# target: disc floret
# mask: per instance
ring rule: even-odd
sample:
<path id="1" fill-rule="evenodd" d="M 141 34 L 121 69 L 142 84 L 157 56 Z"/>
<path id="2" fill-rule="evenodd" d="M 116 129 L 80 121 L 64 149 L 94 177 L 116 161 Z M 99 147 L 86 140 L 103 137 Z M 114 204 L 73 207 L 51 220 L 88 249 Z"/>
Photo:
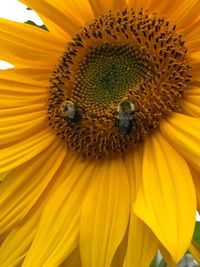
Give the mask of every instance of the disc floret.
<path id="1" fill-rule="evenodd" d="M 141 11 L 136 15 L 133 10 L 126 10 L 116 13 L 111 12 L 101 16 L 83 28 L 70 42 L 54 71 L 50 81 L 48 104 L 48 116 L 51 126 L 56 129 L 61 138 L 66 141 L 67 145 L 85 157 L 92 157 L 99 158 L 107 155 L 112 156 L 121 155 L 129 149 L 133 149 L 136 145 L 143 141 L 148 132 L 156 128 L 162 117 L 180 109 L 180 102 L 191 79 L 190 68 L 187 64 L 187 50 L 184 43 L 183 37 L 176 32 L 176 28 L 163 18 Z M 123 104 L 129 106 L 125 113 L 121 112 Z"/>

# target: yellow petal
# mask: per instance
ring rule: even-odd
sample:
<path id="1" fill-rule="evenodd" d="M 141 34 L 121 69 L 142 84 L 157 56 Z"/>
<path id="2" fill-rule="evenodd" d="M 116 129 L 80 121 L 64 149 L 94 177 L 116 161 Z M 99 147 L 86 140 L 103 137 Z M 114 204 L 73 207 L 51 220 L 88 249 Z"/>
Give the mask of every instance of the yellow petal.
<path id="1" fill-rule="evenodd" d="M 3 60 L 12 64 L 18 68 L 35 68 L 44 70 L 44 69 L 48 70 L 48 71 L 50 75 L 53 68 L 57 62 L 57 58 L 55 57 L 49 58 L 47 54 L 47 56 L 45 60 L 43 55 L 42 57 L 38 52 L 32 59 L 28 59 L 24 56 L 16 56 L 16 55 L 11 53 L 8 51 L 4 50 L 0 50 L 0 56 L 1 60 Z"/>
<path id="2" fill-rule="evenodd" d="M 15 126 L 18 128 L 20 128 L 20 123 L 23 123 L 30 122 L 33 120 L 40 118 L 45 118 L 45 111 L 43 106 L 43 110 L 35 111 L 36 112 L 31 112 L 30 108 L 35 105 L 29 105 L 31 106 L 26 106 L 28 112 L 26 113 L 19 114 L 7 116 L 7 117 L 5 116 L 1 118 L 0 119 L 1 127 L 2 131 L 6 131 L 6 128 L 11 129 L 12 129 L 13 126 Z M 18 108 L 9 109 L 10 113 L 14 112 L 16 110 L 19 112 L 20 110 L 24 110 L 23 107 L 16 107 Z M 0 113 L 2 116 L 4 112 Z M 12 113 L 14 114 L 16 113 Z M 9 115 L 9 112 L 8 113 Z"/>
<path id="3" fill-rule="evenodd" d="M 27 60 L 38 61 L 36 60 L 45 61 L 50 61 L 54 60 L 56 62 L 57 57 L 58 57 L 62 54 L 64 47 L 64 42 L 53 36 L 48 32 L 41 29 L 28 24 L 15 22 L 4 19 L 0 19 L 1 28 L 0 29 L 0 53 L 2 56 L 4 52 L 9 53 L 17 57 L 23 58 Z"/>
<path id="4" fill-rule="evenodd" d="M 127 230 L 122 241 L 118 247 L 112 260 L 112 262 L 110 266 L 111 267 L 123 267 L 123 265 L 124 261 L 127 248 L 127 239 L 128 237 Z"/>
<path id="5" fill-rule="evenodd" d="M 134 207 L 136 213 L 151 229 L 163 245 L 169 252 L 173 259 L 177 263 L 183 255 L 187 249 L 192 237 L 195 223 L 196 201 L 195 191 L 191 174 L 187 164 L 183 158 L 168 144 L 159 132 L 156 132 L 145 141 L 143 164 L 143 171 L 142 184 L 138 193 Z"/>
<path id="6" fill-rule="evenodd" d="M 200 10 L 200 4 L 199 0 L 189 0 L 191 1 L 185 0 L 181 0 L 183 1 L 175 1 L 173 7 L 168 7 L 170 8 L 170 12 L 168 9 L 169 18 L 173 23 L 177 24 L 177 25 L 179 29 L 183 29 L 187 27 L 194 22 L 199 18 Z M 172 8 L 175 8 L 173 9 L 177 11 L 175 12 L 174 13 Z"/>
<path id="7" fill-rule="evenodd" d="M 129 185 L 124 165 L 121 159 L 117 160 L 108 160 L 101 162 L 99 162 L 97 170 L 90 189 L 83 204 L 80 231 L 80 248 L 83 267 L 109 267 L 116 251 L 125 234 L 129 216 Z"/>
<path id="8" fill-rule="evenodd" d="M 200 106 L 200 95 L 187 95 L 186 98 L 187 101 L 189 102 L 197 105 Z"/>
<path id="9" fill-rule="evenodd" d="M 187 115 L 193 117 L 200 118 L 200 105 L 198 105 L 191 103 L 187 101 L 182 100 L 181 103 L 181 109 L 185 115 Z"/>
<path id="10" fill-rule="evenodd" d="M 0 174 L 0 183 L 4 180 L 9 173 L 11 171 L 7 171 Z"/>
<path id="11" fill-rule="evenodd" d="M 157 251 L 158 247 L 158 241 L 157 239 L 149 228 L 132 212 L 131 216 L 129 229 L 128 236 L 129 236 L 127 252 L 125 260 L 123 267 L 149 267 Z"/>
<path id="12" fill-rule="evenodd" d="M 79 247 L 77 247 L 69 256 L 61 265 L 58 266 L 60 267 L 82 267 L 80 256 Z"/>
<path id="13" fill-rule="evenodd" d="M 31 79 L 28 73 L 23 73 L 23 75 L 18 74 L 15 68 L 11 70 L 8 70 L 0 71 L 0 75 L 1 81 L 0 86 L 0 90 L 5 93 L 11 94 L 15 93 L 15 94 L 19 95 L 23 93 L 23 95 L 27 95 L 31 97 L 30 95 L 34 96 L 35 95 L 46 94 L 47 88 L 49 84 L 48 80 L 40 81 L 38 81 Z"/>
<path id="14" fill-rule="evenodd" d="M 117 0 L 119 1 L 111 0 L 104 1 L 98 0 L 88 0 L 90 4 L 93 11 L 95 17 L 97 17 L 111 10 L 113 11 L 113 10 L 115 11 L 123 9 L 125 6 L 126 8 L 126 1 L 124 0 Z"/>
<path id="15" fill-rule="evenodd" d="M 70 0 L 66 3 L 61 0 L 53 0 L 55 1 L 47 0 L 33 0 L 35 1 L 27 0 L 20 0 L 25 4 L 35 10 L 42 18 L 45 24 L 50 31 L 55 34 L 59 34 L 61 36 L 68 39 L 70 35 L 74 35 L 80 28 L 84 23 L 93 18 L 90 8 L 89 4 L 84 0 Z"/>
<path id="16" fill-rule="evenodd" d="M 28 119 L 26 119 L 26 115 L 30 116 L 29 112 L 30 113 L 34 113 L 36 115 L 42 115 L 42 113 L 42 112 L 46 107 L 44 103 L 34 103 L 36 104 L 31 104 L 27 106 L 22 106 L 10 108 L 5 108 L 0 111 L 0 115 L 2 116 L 2 119 L 6 117 L 6 115 L 8 120 L 11 119 L 9 118 L 14 116 L 12 115 L 16 115 L 15 118 L 16 118 L 19 116 L 23 116 L 24 120 L 24 121 L 28 121 Z M 35 119 L 39 117 L 37 117 L 36 116 L 32 118 Z M 12 123 L 16 122 L 13 119 Z M 4 120 L 4 123 L 6 123 L 6 120 Z M 13 126 L 11 125 L 7 123 L 9 126 Z M 2 121 L 1 124 L 3 127 Z M 46 114 L 45 112 L 45 116 L 46 118 Z M 40 112 L 41 112 L 41 113 L 37 113 Z"/>
<path id="17" fill-rule="evenodd" d="M 185 97 L 184 95 L 184 99 L 188 100 L 187 99 L 187 96 L 195 95 L 199 96 L 197 95 L 200 95 L 200 87 L 190 86 L 186 92 Z"/>
<path id="18" fill-rule="evenodd" d="M 200 173 L 195 170 L 195 169 L 190 166 L 191 173 L 193 178 L 194 183 L 196 192 L 197 204 L 197 208 L 200 213 Z"/>
<path id="19" fill-rule="evenodd" d="M 51 70 L 47 68 L 45 69 L 39 68 L 35 68 L 31 67 L 27 68 L 28 67 L 24 68 L 16 67 L 17 68 L 7 69 L 6 72 L 8 74 L 12 77 L 13 74 L 17 75 L 16 74 L 21 76 L 22 78 L 23 76 L 23 82 L 28 77 L 33 80 L 37 81 L 41 81 L 48 85 L 48 81 L 51 74 Z M 1 73 L 3 72 L 2 70 Z M 46 89 L 46 86 L 45 87 Z"/>
<path id="20" fill-rule="evenodd" d="M 191 165 L 199 171 L 200 171 L 200 134 L 199 136 L 200 130 L 200 119 L 198 118 L 193 118 L 182 114 L 174 113 L 173 115 L 169 117 L 165 122 L 164 120 L 162 124 L 161 122 L 160 128 L 165 137 L 169 140 L 184 157 L 189 161 Z"/>
<path id="21" fill-rule="evenodd" d="M 179 28 L 183 28 L 187 26 L 188 26 L 189 23 L 193 22 L 198 19 L 199 13 L 199 1 L 197 0 L 177 0 L 175 1 L 171 0 L 158 2 L 157 0 L 128 0 L 128 4 L 131 9 L 132 6 L 137 13 L 141 8 L 142 8 L 151 12 L 155 12 L 159 15 L 166 16 L 169 21 L 173 24 L 177 24 Z M 176 12 L 173 11 L 176 10 Z"/>
<path id="22" fill-rule="evenodd" d="M 146 10 L 148 9 L 148 11 L 151 3 L 152 9 L 153 9 L 155 5 L 155 1 L 153 0 L 129 0 L 128 3 L 129 8 L 133 8 L 135 12 L 140 12 L 138 11 L 142 8 Z"/>
<path id="23" fill-rule="evenodd" d="M 192 86 L 196 79 L 198 82 L 200 75 L 200 51 L 195 51 L 195 46 L 193 42 L 190 43 L 190 44 L 187 42 L 188 45 L 191 50 L 193 49 L 193 51 L 191 51 L 189 55 L 188 62 L 192 67 L 192 73 L 193 79 L 191 83 Z M 189 87 L 188 89 L 186 92 L 187 94 L 187 91 L 189 91 Z M 198 86 L 199 87 L 200 89 L 200 86 Z"/>
<path id="24" fill-rule="evenodd" d="M 189 63 L 192 65 L 192 70 L 194 73 L 194 70 L 198 72 L 196 73 L 199 73 L 199 68 L 198 68 L 200 64 L 200 52 L 198 49 L 196 52 L 195 48 L 193 52 L 192 50 L 188 56 Z M 199 39 L 200 37 L 200 33 L 196 31 L 195 33 L 198 35 L 196 37 L 198 38 L 194 38 L 195 41 Z"/>
<path id="25" fill-rule="evenodd" d="M 1 108 L 5 108 L 6 109 L 18 107 L 23 106 L 28 106 L 34 104 L 42 103 L 44 108 L 46 105 L 45 101 L 47 92 L 48 81 L 37 81 L 23 76 L 18 74 L 13 70 L 12 72 L 8 71 L 1 71 L 0 74 L 1 81 L 0 86 L 0 102 Z M 15 114 L 14 112 L 13 115 Z"/>
<path id="26" fill-rule="evenodd" d="M 59 141 L 55 143 L 42 153 L 35 158 L 10 172 L 1 184 L 0 189 L 0 232 L 2 233 L 6 231 L 12 227 L 17 223 L 22 220 L 34 205 L 42 194 L 50 182 L 55 173 L 59 168 L 66 154 L 66 150 Z"/>
<path id="27" fill-rule="evenodd" d="M 41 212 L 41 209 L 37 209 L 37 211 L 24 223 L 12 229 L 12 230 L 8 235 L 1 246 L 0 251 L 0 266 L 2 267 L 15 266 L 20 263 L 21 259 L 24 257 L 30 246 L 34 237 Z"/>
<path id="28" fill-rule="evenodd" d="M 191 245 L 190 243 L 189 250 L 190 252 L 196 260 L 196 262 L 197 260 L 199 264 L 200 262 L 200 247 L 198 243 L 194 240 L 192 240 Z"/>
<path id="29" fill-rule="evenodd" d="M 199 50 L 200 38 L 200 17 L 198 17 L 198 21 L 192 20 L 194 23 L 195 24 L 190 23 L 192 24 L 190 28 L 189 26 L 184 32 L 185 37 L 187 42 L 187 46 L 192 49 L 193 47 L 193 50 Z M 198 13 L 199 11 L 198 16 L 199 16 L 200 10 L 200 3 L 198 0 L 198 6 L 196 10 Z M 192 12 L 191 15 L 193 15 Z M 188 14 L 190 14 L 189 12 Z"/>
<path id="30" fill-rule="evenodd" d="M 34 119 L 30 121 L 22 122 L 16 123 L 18 122 L 14 122 L 14 118 L 11 117 L 11 120 L 7 120 L 11 122 L 10 126 L 7 121 L 7 126 L 4 126 L 0 127 L 1 134 L 0 137 L 0 145 L 7 145 L 7 146 L 22 140 L 22 139 L 27 138 L 37 133 L 43 129 L 44 129 L 44 125 L 46 125 L 46 116 L 45 112 L 42 112 L 42 116 Z M 41 112 L 35 112 L 35 114 L 41 114 Z M 23 117 L 21 116 L 17 116 L 17 118 Z M 0 118 L 0 122 L 4 120 L 1 120 Z"/>
<path id="31" fill-rule="evenodd" d="M 64 178 L 62 183 L 54 190 L 49 199 L 41 218 L 36 235 L 23 266 L 26 267 L 32 267 L 34 261 L 34 267 L 56 267 L 63 262 L 64 259 L 69 256 L 72 251 L 78 244 L 78 238 L 80 215 L 81 204 L 94 171 L 95 164 L 90 164 L 86 161 L 82 162 L 77 158 L 71 165 L 66 161 L 66 165 L 60 174 Z"/>
<path id="32" fill-rule="evenodd" d="M 16 167 L 20 165 L 29 160 L 38 154 L 46 148 L 52 143 L 55 138 L 54 134 L 48 129 L 43 131 L 42 131 L 22 141 L 7 148 L 3 148 L 1 151 L 0 158 L 0 173 L 7 171 Z"/>
<path id="33" fill-rule="evenodd" d="M 30 51 L 35 51 L 37 50 L 43 52 L 48 52 L 52 53 L 60 51 L 61 53 L 63 46 L 63 40 L 59 38 L 54 36 L 50 33 L 38 27 L 37 27 L 24 23 L 17 22 L 9 20 L 2 18 L 0 18 L 1 27 L 0 30 L 0 36 L 3 41 L 4 34 L 12 43 L 12 37 L 16 43 L 29 47 Z"/>
<path id="34" fill-rule="evenodd" d="M 6 93 L 0 92 L 0 106 L 4 108 L 12 108 L 21 106 L 25 106 L 34 104 L 39 103 L 44 103 L 44 95 L 35 95 L 31 97 L 26 95 L 20 95 L 19 97 L 18 93 L 16 94 L 9 94 L 7 91 Z"/>
<path id="35" fill-rule="evenodd" d="M 164 259 L 165 263 L 167 263 L 167 266 L 172 267 L 177 267 L 177 263 L 174 261 L 172 257 L 162 244 L 160 242 L 159 247 L 159 251 L 160 251 L 162 256 Z"/>
<path id="36" fill-rule="evenodd" d="M 133 151 L 131 151 L 126 155 L 125 156 L 125 165 L 128 175 L 130 183 L 131 193 L 131 198 L 132 202 L 134 202 L 139 188 L 141 183 L 142 172 L 142 168 L 143 150 L 143 145 L 139 146 Z"/>
<path id="37" fill-rule="evenodd" d="M 159 242 L 152 232 L 135 214 L 132 208 L 131 213 L 128 234 L 128 245 L 125 260 L 123 267 L 149 267 L 157 251 Z M 143 155 L 141 149 L 137 148 L 133 153 L 129 153 L 125 158 L 126 167 L 129 171 L 129 178 L 130 182 L 131 194 L 132 203 L 135 201 L 137 192 L 142 179 L 142 163 Z"/>

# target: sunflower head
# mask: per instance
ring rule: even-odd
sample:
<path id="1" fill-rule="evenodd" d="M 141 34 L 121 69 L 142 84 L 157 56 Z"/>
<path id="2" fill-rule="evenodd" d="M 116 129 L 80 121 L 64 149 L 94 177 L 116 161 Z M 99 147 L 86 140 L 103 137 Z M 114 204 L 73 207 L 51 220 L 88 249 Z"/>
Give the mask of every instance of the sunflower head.
<path id="1" fill-rule="evenodd" d="M 145 1 L 141 0 L 20 0 L 37 12 L 44 21 L 48 31 L 31 25 L 0 19 L 0 57 L 17 67 L 1 72 L 0 97 L 0 266 L 49 267 L 148 267 L 159 249 L 170 267 L 175 267 L 188 249 L 199 259 L 200 250 L 196 242 L 191 242 L 194 230 L 196 209 L 200 210 L 200 53 L 200 0 L 168 0 L 164 1 L 152 0 Z"/>
<path id="2" fill-rule="evenodd" d="M 58 133 L 66 142 L 68 146 L 79 152 L 82 156 L 100 158 L 105 155 L 120 156 L 128 150 L 132 150 L 135 146 L 143 141 L 148 132 L 156 128 L 163 116 L 171 112 L 180 110 L 180 100 L 183 96 L 188 83 L 191 79 L 190 67 L 187 62 L 187 49 L 184 44 L 183 37 L 176 32 L 175 27 L 164 18 L 141 11 L 137 14 L 132 10 L 125 9 L 118 12 L 110 12 L 102 15 L 87 25 L 77 34 L 73 37 L 55 69 L 50 81 L 48 108 L 48 116 L 51 126 L 57 129 Z M 122 107 L 126 98 L 130 104 L 129 111 L 124 111 Z M 66 117 L 66 110 L 62 112 L 64 106 L 70 104 L 69 113 Z M 120 116 L 116 116 L 120 106 Z"/>

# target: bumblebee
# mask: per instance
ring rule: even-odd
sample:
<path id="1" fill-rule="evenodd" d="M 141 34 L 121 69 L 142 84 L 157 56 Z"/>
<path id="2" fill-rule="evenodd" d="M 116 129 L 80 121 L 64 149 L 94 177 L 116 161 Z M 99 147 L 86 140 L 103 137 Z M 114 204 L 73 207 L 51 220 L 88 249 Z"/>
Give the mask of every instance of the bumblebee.
<path id="1" fill-rule="evenodd" d="M 117 108 L 116 122 L 115 124 L 117 128 L 118 126 L 119 131 L 123 134 L 129 134 L 134 130 L 136 129 L 136 122 L 134 119 L 134 115 L 137 110 L 136 110 L 134 105 L 129 99 L 125 99 L 120 102 Z"/>
<path id="2" fill-rule="evenodd" d="M 61 105 L 61 113 L 62 113 L 64 117 L 68 119 L 70 123 L 76 123 L 80 122 L 82 118 L 82 114 L 81 111 L 76 104 L 69 100 L 64 101 Z"/>

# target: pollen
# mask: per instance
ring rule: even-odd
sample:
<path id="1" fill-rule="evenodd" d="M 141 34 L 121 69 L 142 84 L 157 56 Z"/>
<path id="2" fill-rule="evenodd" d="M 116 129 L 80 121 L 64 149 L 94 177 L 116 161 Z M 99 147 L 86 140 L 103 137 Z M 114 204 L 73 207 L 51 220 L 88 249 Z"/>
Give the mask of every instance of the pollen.
<path id="1" fill-rule="evenodd" d="M 179 112 L 183 96 L 192 77 L 190 67 L 187 63 L 187 51 L 183 37 L 176 32 L 176 27 L 163 18 L 141 10 L 137 15 L 133 10 L 125 10 L 116 13 L 110 12 L 101 16 L 82 28 L 71 40 L 56 66 L 50 79 L 48 95 L 48 116 L 49 124 L 57 133 L 68 147 L 76 151 L 83 157 L 102 158 L 106 156 L 121 156 L 129 150 L 133 149 L 145 139 L 146 135 L 158 126 L 162 117 L 167 116 L 174 111 Z"/>

